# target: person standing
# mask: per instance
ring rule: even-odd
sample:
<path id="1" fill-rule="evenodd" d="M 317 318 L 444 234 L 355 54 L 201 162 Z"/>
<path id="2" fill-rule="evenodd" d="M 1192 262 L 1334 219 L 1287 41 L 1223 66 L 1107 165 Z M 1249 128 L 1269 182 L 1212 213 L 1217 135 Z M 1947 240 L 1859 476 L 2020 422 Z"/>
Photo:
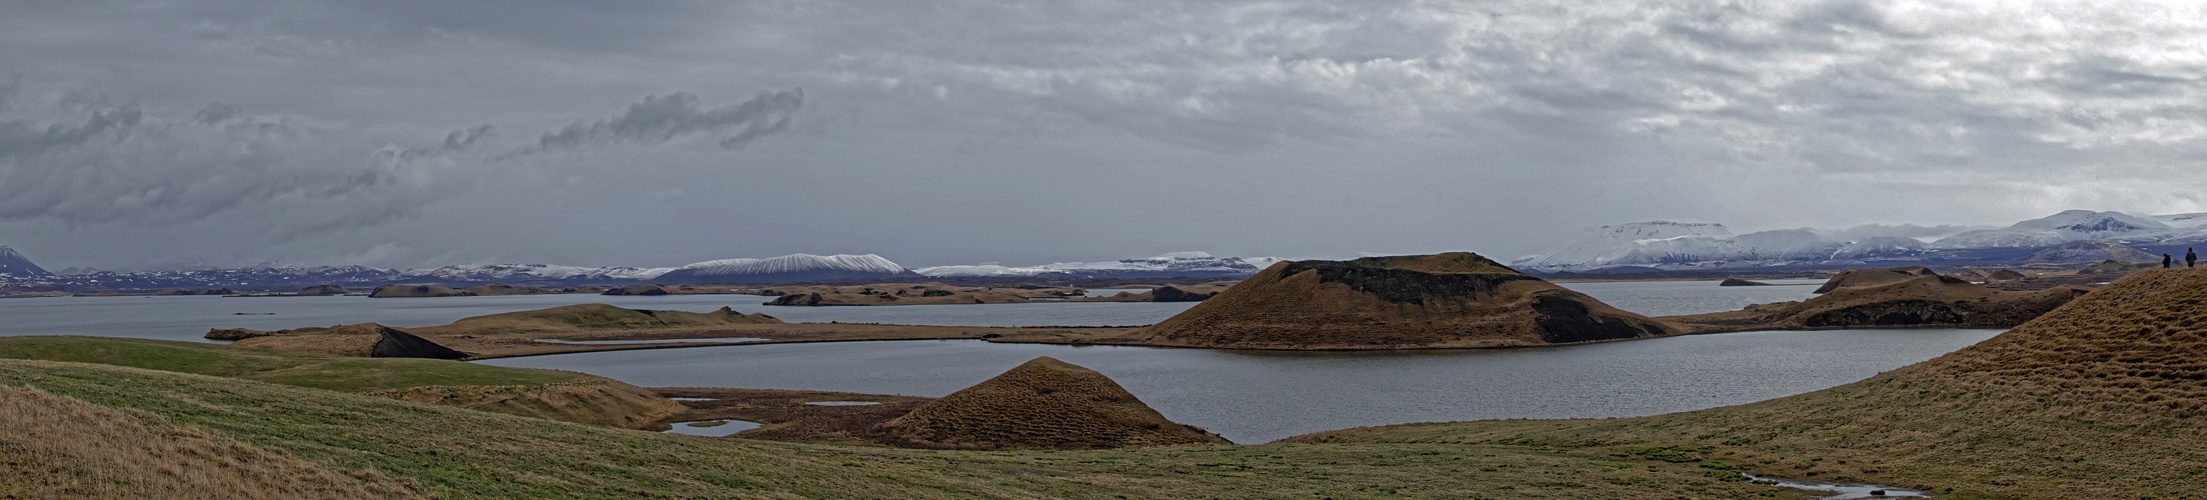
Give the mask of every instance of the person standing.
<path id="1" fill-rule="evenodd" d="M 2165 270 L 2173 267 L 2172 258 L 2171 254 L 2164 254 L 2163 266 Z"/>
<path id="2" fill-rule="evenodd" d="M 2188 268 L 2194 267 L 2197 257 L 2192 248 L 2188 247 L 2187 250 L 2187 254 L 2185 259 Z"/>

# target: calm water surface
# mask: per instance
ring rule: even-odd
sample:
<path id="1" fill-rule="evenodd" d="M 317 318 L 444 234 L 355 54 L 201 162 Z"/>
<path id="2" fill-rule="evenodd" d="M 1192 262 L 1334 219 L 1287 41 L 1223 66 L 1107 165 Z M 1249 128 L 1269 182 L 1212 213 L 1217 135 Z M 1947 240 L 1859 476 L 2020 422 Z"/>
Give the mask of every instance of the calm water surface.
<path id="1" fill-rule="evenodd" d="M 1202 426 L 1240 443 L 1259 443 L 1304 433 L 1369 425 L 1506 418 L 1587 418 L 1641 416 L 1754 402 L 1837 386 L 1927 359 L 1982 341 L 1999 330 L 1915 330 L 1753 332 L 1528 349 L 1352 353 L 1250 351 L 1002 344 L 973 341 L 927 341 L 790 344 L 586 353 L 488 360 L 483 364 L 582 371 L 649 387 L 681 386 L 819 390 L 938 397 L 981 382 L 1037 356 L 1050 356 L 1102 372 L 1175 421 Z"/>
<path id="2" fill-rule="evenodd" d="M 210 328 L 280 329 L 371 322 L 397 327 L 442 325 L 466 317 L 588 303 L 603 303 L 632 308 L 706 312 L 726 306 L 745 313 L 762 312 L 792 322 L 839 322 L 961 326 L 1124 326 L 1153 324 L 1192 307 L 1196 303 L 1061 303 L 835 307 L 777 307 L 760 305 L 768 298 L 748 295 L 685 295 L 650 297 L 578 294 L 472 297 L 373 299 L 358 296 L 233 298 L 205 296 L 71 297 L 0 299 L 0 335 L 77 335 L 197 340 Z M 1810 296 L 1811 286 L 1718 287 L 1714 281 L 1571 283 L 1565 285 L 1622 309 L 1652 316 L 1728 311 L 1754 303 L 1800 300 Z M 1113 293 L 1145 289 L 1109 289 Z M 1820 283 L 1815 280 L 1778 281 Z"/>

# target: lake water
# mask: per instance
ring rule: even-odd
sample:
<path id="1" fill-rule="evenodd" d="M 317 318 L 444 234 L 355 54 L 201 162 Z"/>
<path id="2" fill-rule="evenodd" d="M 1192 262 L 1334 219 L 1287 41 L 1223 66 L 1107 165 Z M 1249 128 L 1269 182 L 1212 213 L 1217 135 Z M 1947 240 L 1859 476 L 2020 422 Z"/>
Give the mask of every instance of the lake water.
<path id="1" fill-rule="evenodd" d="M 588 303 L 605 303 L 623 307 L 704 312 L 727 306 L 746 313 L 761 312 L 792 322 L 884 323 L 951 326 L 1124 326 L 1153 324 L 1192 307 L 1195 303 L 1046 302 L 1039 303 L 914 306 L 815 307 L 762 306 L 765 297 L 742 295 L 611 296 L 578 294 L 471 297 L 377 299 L 357 296 L 231 298 L 210 296 L 67 297 L 0 299 L 0 335 L 86 335 L 197 341 L 211 328 L 246 328 L 266 330 L 371 322 L 402 328 L 445 324 L 466 317 Z M 1653 316 L 1736 310 L 1748 304 L 1806 299 L 1812 286 L 1720 287 L 1713 281 L 1566 283 L 1565 285 L 1625 310 Z M 1816 280 L 1778 280 L 1783 283 L 1821 283 Z"/>
<path id="2" fill-rule="evenodd" d="M 1000 344 L 966 340 L 789 344 L 585 353 L 487 360 L 483 364 L 582 371 L 648 387 L 680 386 L 818 390 L 939 397 L 983 381 L 1038 356 L 1048 356 L 1103 372 L 1174 421 L 1205 427 L 1239 443 L 1259 443 L 1304 433 L 1370 425 L 1507 418 L 1588 418 L 1641 416 L 1754 402 L 1832 387 L 1937 356 L 1991 338 L 1998 330 L 1915 329 L 1794 332 L 1752 332 L 1526 349 L 1376 352 L 1297 352 Z"/>

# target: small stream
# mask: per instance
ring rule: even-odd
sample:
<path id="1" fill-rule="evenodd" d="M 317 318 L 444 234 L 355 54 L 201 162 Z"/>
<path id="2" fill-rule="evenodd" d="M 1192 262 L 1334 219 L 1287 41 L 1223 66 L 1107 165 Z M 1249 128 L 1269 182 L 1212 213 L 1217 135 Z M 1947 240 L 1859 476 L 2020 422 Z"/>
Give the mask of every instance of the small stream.
<path id="1" fill-rule="evenodd" d="M 1831 492 L 1831 495 L 1821 497 L 1821 500 L 1845 500 L 1887 498 L 1927 497 L 1927 493 L 1909 489 L 1861 483 L 1829 482 L 1785 479 L 1747 474 L 1742 474 L 1752 482 L 1770 485 L 1814 491 Z"/>

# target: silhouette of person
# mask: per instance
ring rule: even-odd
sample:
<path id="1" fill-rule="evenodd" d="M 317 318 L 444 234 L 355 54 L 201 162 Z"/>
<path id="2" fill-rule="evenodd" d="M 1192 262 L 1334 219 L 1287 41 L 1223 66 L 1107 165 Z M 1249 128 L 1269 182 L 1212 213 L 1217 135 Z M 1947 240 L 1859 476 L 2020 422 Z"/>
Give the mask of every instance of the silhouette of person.
<path id="1" fill-rule="evenodd" d="M 2164 269 L 2173 268 L 2172 257 L 2170 254 L 2164 254 L 2164 258 L 2163 263 Z"/>
<path id="2" fill-rule="evenodd" d="M 2192 248 L 2187 247 L 2187 254 L 2185 259 L 2188 268 L 2194 267 L 2197 257 Z"/>

